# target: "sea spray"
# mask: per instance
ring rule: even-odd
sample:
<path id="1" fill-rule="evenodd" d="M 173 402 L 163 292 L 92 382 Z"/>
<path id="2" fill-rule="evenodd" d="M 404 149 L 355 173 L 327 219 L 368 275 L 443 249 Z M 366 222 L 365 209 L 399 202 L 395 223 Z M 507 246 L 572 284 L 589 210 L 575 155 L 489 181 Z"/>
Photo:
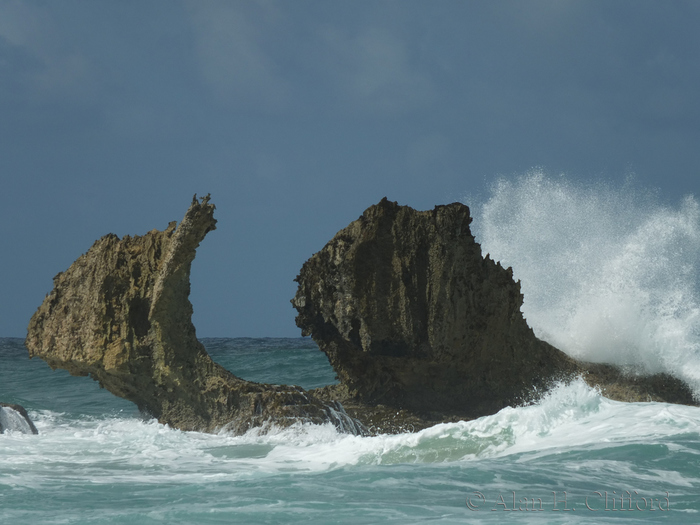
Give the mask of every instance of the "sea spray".
<path id="1" fill-rule="evenodd" d="M 500 179 L 492 187 L 491 196 L 481 205 L 472 205 L 475 235 L 484 253 L 512 268 L 516 279 L 520 279 L 524 298 L 523 313 L 537 335 L 576 358 L 598 362 L 609 362 L 642 372 L 668 372 L 688 382 L 697 394 L 700 390 L 700 293 L 698 287 L 700 244 L 700 207 L 695 197 L 687 196 L 676 207 L 662 203 L 654 192 L 636 188 L 632 180 L 617 186 L 610 184 L 585 185 L 535 171 L 512 179 Z"/>

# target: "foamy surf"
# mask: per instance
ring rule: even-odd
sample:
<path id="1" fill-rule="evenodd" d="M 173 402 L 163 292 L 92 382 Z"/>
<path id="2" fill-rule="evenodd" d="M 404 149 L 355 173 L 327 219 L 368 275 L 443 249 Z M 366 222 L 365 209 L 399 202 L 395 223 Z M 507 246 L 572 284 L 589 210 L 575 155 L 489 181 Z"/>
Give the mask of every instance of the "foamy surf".
<path id="1" fill-rule="evenodd" d="M 207 483 L 212 478 L 232 481 L 243 478 L 293 472 L 322 472 L 357 465 L 438 464 L 463 464 L 471 461 L 525 454 L 543 456 L 580 448 L 608 448 L 633 443 L 661 443 L 673 436 L 696 432 L 700 425 L 700 408 L 654 403 L 620 403 L 606 399 L 580 379 L 567 384 L 560 384 L 534 405 L 504 409 L 496 414 L 470 421 L 437 425 L 416 433 L 362 437 L 338 433 L 332 425 L 296 425 L 282 429 L 269 428 L 264 435 L 257 428 L 242 436 L 178 431 L 157 423 L 133 418 L 99 418 L 67 419 L 60 414 L 38 410 L 31 414 L 40 430 L 40 436 L 7 435 L 0 442 L 0 456 L 3 462 L 23 471 L 23 477 L 13 480 L 13 485 L 30 485 L 51 471 L 53 475 L 69 475 L 78 470 L 93 483 L 125 482 L 129 479 L 143 483 Z"/>
<path id="2" fill-rule="evenodd" d="M 242 436 L 179 431 L 140 417 L 133 407 L 100 389 L 91 380 L 51 371 L 44 363 L 28 360 L 20 340 L 0 340 L 0 389 L 4 398 L 27 407 L 41 434 L 27 435 L 12 431 L 0 436 L 0 523 L 93 524 L 284 523 L 325 524 L 394 523 L 529 523 L 533 520 L 551 523 L 620 523 L 620 517 L 602 512 L 591 514 L 579 507 L 588 495 L 600 507 L 596 493 L 628 491 L 656 502 L 670 494 L 672 523 L 696 523 L 693 511 L 698 508 L 699 408 L 654 403 L 630 404 L 610 402 L 581 381 L 560 385 L 534 405 L 510 408 L 474 421 L 438 425 L 413 434 L 360 437 L 339 434 L 333 426 L 296 425 L 285 429 L 269 428 L 267 435 L 254 430 Z M 537 515 L 507 512 L 499 505 L 501 496 L 510 502 L 514 493 L 519 497 L 543 498 L 545 511 Z M 234 362 L 239 347 L 252 354 L 255 341 L 219 340 L 219 353 Z M 301 369 L 331 370 L 327 363 L 317 362 L 312 351 L 298 354 Z M 560 503 L 565 491 L 576 513 L 553 513 L 554 491 Z M 487 498 L 480 509 L 472 512 L 464 502 L 478 490 Z M 621 520 L 637 522 L 648 515 L 630 514 Z M 294 342 L 280 344 L 279 366 L 287 366 L 281 350 Z"/>
<path id="3" fill-rule="evenodd" d="M 348 463 L 371 464 L 425 463 L 442 463 L 461 462 L 529 453 L 544 455 L 584 447 L 611 447 L 631 443 L 658 442 L 675 435 L 697 432 L 700 427 L 700 408 L 658 403 L 620 403 L 603 397 L 580 378 L 570 383 L 558 385 L 535 404 L 522 407 L 507 407 L 496 414 L 471 421 L 440 424 L 416 433 L 343 439 L 343 456 Z"/>

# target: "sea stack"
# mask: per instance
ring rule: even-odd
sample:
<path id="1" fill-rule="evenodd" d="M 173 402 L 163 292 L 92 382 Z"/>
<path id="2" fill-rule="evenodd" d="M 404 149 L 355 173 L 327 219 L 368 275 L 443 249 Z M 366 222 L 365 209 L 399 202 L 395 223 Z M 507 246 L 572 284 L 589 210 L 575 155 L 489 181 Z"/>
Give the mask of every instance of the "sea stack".
<path id="1" fill-rule="evenodd" d="M 339 376 L 340 384 L 307 392 L 298 386 L 260 384 L 242 380 L 212 361 L 196 335 L 189 298 L 191 264 L 201 240 L 217 226 L 209 196 L 199 200 L 195 197 L 181 222 L 140 236 L 105 235 L 54 280 L 54 287 L 30 321 L 25 343 L 31 357 L 39 356 L 53 368 L 64 368 L 74 375 L 90 376 L 114 394 L 134 402 L 142 411 L 180 430 L 244 432 L 253 427 L 287 426 L 296 422 L 333 423 L 339 430 L 356 434 L 413 430 L 438 422 L 489 415 L 506 406 L 528 402 L 558 379 L 567 379 L 579 374 L 609 397 L 626 401 L 662 401 L 696 404 L 689 387 L 668 375 L 642 377 L 626 374 L 611 365 L 579 363 L 535 336 L 520 312 L 523 296 L 510 271 L 482 254 L 470 231 L 470 209 L 459 203 L 421 212 L 385 199 L 365 211 L 304 264 L 297 279 L 300 288 L 292 302 L 298 312 L 297 323 L 305 336 L 311 334 Z"/>
<path id="2" fill-rule="evenodd" d="M 184 430 L 214 431 L 222 429 L 241 434 L 252 427 L 268 424 L 287 426 L 297 421 L 317 423 L 332 422 L 340 429 L 355 433 L 362 432 L 361 426 L 346 416 L 340 406 L 322 402 L 299 387 L 261 384 L 241 380 L 213 361 L 197 338 L 191 319 L 193 310 L 189 298 L 191 265 L 197 248 L 207 233 L 215 229 L 214 208 L 208 196 L 198 200 L 195 196 L 181 223 L 171 222 L 164 231 L 153 230 L 142 236 L 126 236 L 121 239 L 112 234 L 102 237 L 66 271 L 54 277 L 54 287 L 30 321 L 26 343 L 30 357 L 41 357 L 53 368 L 64 368 L 74 375 L 90 376 L 115 395 L 132 401 L 144 412 L 171 426 Z"/>
<path id="3" fill-rule="evenodd" d="M 418 211 L 384 199 L 342 230 L 304 264 L 297 278 L 299 288 L 292 302 L 298 313 L 296 322 L 304 335 L 311 335 L 336 371 L 342 387 L 327 389 L 324 395 L 340 397 L 349 406 L 362 406 L 358 413 L 367 412 L 367 407 L 388 407 L 384 414 L 404 410 L 429 421 L 471 418 L 492 414 L 506 406 L 524 403 L 546 390 L 555 380 L 569 379 L 579 374 L 612 398 L 628 401 L 649 400 L 695 404 L 688 386 L 666 374 L 643 378 L 626 375 L 610 365 L 580 363 L 535 336 L 520 311 L 523 300 L 519 283 L 513 280 L 512 272 L 483 254 L 470 231 L 470 208 L 460 203 L 434 207 L 431 211 Z"/>

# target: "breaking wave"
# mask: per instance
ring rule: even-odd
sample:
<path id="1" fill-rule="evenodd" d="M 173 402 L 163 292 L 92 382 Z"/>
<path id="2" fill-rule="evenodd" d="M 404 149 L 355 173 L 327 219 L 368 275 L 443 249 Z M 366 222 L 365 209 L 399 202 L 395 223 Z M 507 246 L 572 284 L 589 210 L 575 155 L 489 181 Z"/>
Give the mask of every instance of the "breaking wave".
<path id="1" fill-rule="evenodd" d="M 586 185 L 534 171 L 515 178 L 498 180 L 492 187 L 490 197 L 481 205 L 473 206 L 474 233 L 484 253 L 512 268 L 516 279 L 520 280 L 525 299 L 522 311 L 536 335 L 576 358 L 598 362 L 609 362 L 642 372 L 668 372 L 688 382 L 697 394 L 700 390 L 700 295 L 698 286 L 700 245 L 700 206 L 694 196 L 688 196 L 676 205 L 665 204 L 655 192 L 637 188 L 631 179 L 621 185 L 601 184 Z"/>

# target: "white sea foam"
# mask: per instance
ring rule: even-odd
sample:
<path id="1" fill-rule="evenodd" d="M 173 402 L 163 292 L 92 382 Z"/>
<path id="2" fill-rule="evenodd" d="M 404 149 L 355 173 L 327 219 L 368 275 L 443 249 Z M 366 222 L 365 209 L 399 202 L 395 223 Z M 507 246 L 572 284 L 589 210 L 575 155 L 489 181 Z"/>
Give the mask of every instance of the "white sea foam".
<path id="1" fill-rule="evenodd" d="M 537 335 L 575 357 L 598 362 L 609 362 L 648 372 L 666 371 L 686 381 L 700 393 L 700 293 L 698 285 L 700 257 L 700 207 L 694 197 L 689 196 L 676 206 L 663 204 L 655 193 L 635 188 L 632 181 L 618 187 L 601 184 L 586 186 L 538 172 L 533 172 L 510 180 L 503 179 L 494 184 L 490 198 L 480 206 L 472 204 L 474 233 L 484 253 L 512 268 L 516 279 L 520 279 L 524 296 L 523 313 Z"/>
<path id="2" fill-rule="evenodd" d="M 655 442 L 674 435 L 689 433 L 697 434 L 700 423 L 700 408 L 659 403 L 622 403 L 603 398 L 599 392 L 579 379 L 568 384 L 560 384 L 541 399 L 539 403 L 529 406 L 503 409 L 496 414 L 471 421 L 437 425 L 414 434 L 364 438 L 377 443 L 359 460 L 380 463 L 466 461 L 517 454 L 545 455 L 579 447 L 607 447 L 630 443 Z"/>
<path id="3" fill-rule="evenodd" d="M 465 422 L 440 424 L 416 433 L 362 437 L 338 433 L 332 425 L 298 425 L 284 429 L 274 429 L 263 435 L 256 429 L 241 437 L 230 437 L 230 443 L 247 444 L 264 444 L 272 447 L 263 459 L 269 469 L 324 470 L 354 464 L 447 463 L 526 453 L 533 454 L 547 454 L 577 447 L 604 447 L 632 443 L 663 441 L 666 437 L 688 433 L 696 434 L 700 425 L 700 408 L 659 403 L 621 403 L 604 398 L 597 389 L 591 388 L 581 378 L 566 384 L 559 384 L 534 405 L 504 409 L 496 414 Z"/>
<path id="4" fill-rule="evenodd" d="M 296 472 L 326 472 L 350 466 L 413 464 L 465 464 L 499 457 L 534 458 L 547 457 L 569 450 L 614 447 L 632 443 L 664 443 L 672 436 L 697 433 L 700 423 L 700 408 L 654 403 L 619 403 L 605 399 L 581 380 L 557 386 L 536 405 L 505 409 L 496 414 L 472 421 L 437 425 L 417 433 L 363 437 L 338 433 L 334 426 L 299 424 L 284 429 L 268 428 L 264 435 L 255 429 L 242 436 L 178 431 L 157 423 L 133 418 L 98 418 L 66 419 L 63 415 L 51 412 L 35 412 L 31 414 L 40 430 L 40 435 L 7 434 L 0 439 L 0 461 L 11 473 L 5 483 L 10 486 L 39 489 L 48 481 L 57 477 L 95 484 L 207 484 L 213 482 L 241 482 Z"/>
<path id="5" fill-rule="evenodd" d="M 672 508 L 683 511 L 699 508 L 696 488 L 700 483 L 696 470 L 700 408 L 654 403 L 625 404 L 609 401 L 579 380 L 556 388 L 535 405 L 512 408 L 473 421 L 438 425 L 413 434 L 361 437 L 338 433 L 332 425 L 319 426 L 299 424 L 286 428 L 255 429 L 242 436 L 181 431 L 110 408 L 108 417 L 74 411 L 29 410 L 40 432 L 36 436 L 12 432 L 0 435 L 0 522 L 15 523 L 215 523 L 329 523 L 385 522 L 420 523 L 503 522 L 503 514 L 489 512 L 501 494 L 548 498 L 567 491 L 573 504 L 595 491 L 636 490 L 642 496 L 659 498 L 670 491 Z M 465 497 L 481 490 L 487 499 L 480 514 L 465 509 Z M 578 513 L 578 522 L 619 523 L 620 518 Z M 674 523 L 694 523 L 692 515 L 685 521 L 676 513 Z M 70 390 L 74 378 L 65 377 L 64 387 Z M 531 519 L 514 520 L 511 512 L 505 521 L 524 523 Z M 621 521 L 639 521 L 637 513 Z M 60 388 L 51 392 L 60 397 Z"/>

